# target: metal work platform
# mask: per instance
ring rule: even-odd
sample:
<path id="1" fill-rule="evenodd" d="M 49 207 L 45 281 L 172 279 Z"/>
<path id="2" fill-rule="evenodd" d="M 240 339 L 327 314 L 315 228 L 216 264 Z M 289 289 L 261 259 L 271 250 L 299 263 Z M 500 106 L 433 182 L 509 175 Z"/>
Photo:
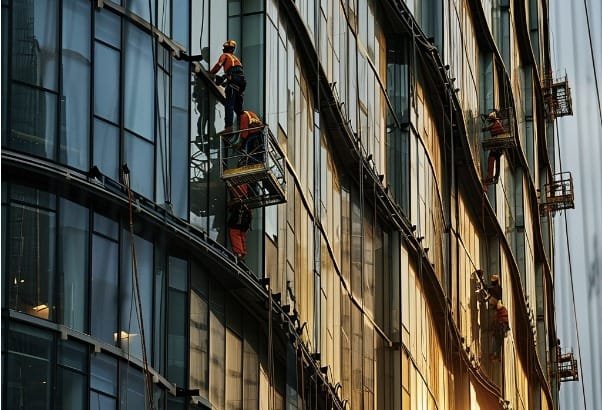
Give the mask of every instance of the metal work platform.
<path id="1" fill-rule="evenodd" d="M 286 190 L 285 157 L 276 139 L 267 126 L 263 126 L 246 130 L 250 132 L 249 138 L 255 138 L 253 147 L 247 149 L 236 142 L 239 131 L 227 133 L 220 135 L 220 173 L 222 180 L 226 183 L 231 195 L 231 204 L 237 202 L 252 208 L 268 206 L 286 202 Z"/>
<path id="2" fill-rule="evenodd" d="M 484 133 L 482 144 L 483 149 L 488 151 L 495 150 L 509 150 L 513 149 L 517 146 L 514 129 L 514 114 L 513 109 L 511 107 L 503 109 L 494 110 L 487 114 L 480 117 L 483 123 L 483 127 L 482 130 Z"/>
<path id="3" fill-rule="evenodd" d="M 574 357 L 574 355 L 572 351 L 564 353 L 565 354 L 561 353 L 560 347 L 557 347 L 557 353 L 556 374 L 560 382 L 575 381 L 579 381 L 579 373 L 577 361 Z"/>
<path id="4" fill-rule="evenodd" d="M 544 78 L 543 91 L 545 104 L 549 119 L 553 119 L 564 116 L 573 115 L 571 91 L 568 82 L 568 77 L 566 73 L 560 77 L 554 77 L 553 73 L 549 71 Z"/>
<path id="5" fill-rule="evenodd" d="M 570 172 L 564 172 L 555 174 L 551 182 L 545 185 L 545 191 L 540 204 L 540 212 L 545 213 L 550 212 L 554 212 L 566 209 L 574 209 L 574 199 L 573 180 Z"/>

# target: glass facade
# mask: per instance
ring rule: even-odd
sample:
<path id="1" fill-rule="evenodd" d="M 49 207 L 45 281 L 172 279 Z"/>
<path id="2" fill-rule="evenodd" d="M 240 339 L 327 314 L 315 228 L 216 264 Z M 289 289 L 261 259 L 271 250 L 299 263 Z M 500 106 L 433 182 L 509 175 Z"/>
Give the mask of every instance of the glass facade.
<path id="1" fill-rule="evenodd" d="M 277 0 L 2 0 L 2 168 L 3 408 L 59 409 L 196 408 L 229 409 L 393 409 L 493 408 L 505 399 L 513 409 L 554 408 L 553 344 L 554 337 L 552 240 L 553 220 L 539 213 L 535 187 L 551 173 L 546 134 L 550 128 L 540 106 L 540 65 L 547 60 L 546 1 L 530 0 L 520 7 L 501 1 L 471 1 Z M 229 192 L 221 178 L 220 136 L 215 132 L 224 128 L 224 92 L 207 74 L 227 38 L 236 39 L 247 82 L 243 108 L 256 112 L 271 130 L 286 157 L 286 203 L 254 209 L 245 262 L 231 253 L 227 225 Z M 518 145 L 499 159 L 500 181 L 482 191 L 488 165 L 481 114 L 513 107 Z M 503 344 L 501 361 L 491 362 L 493 309 L 475 293 L 478 269 L 500 276 L 511 329 Z M 539 322 L 532 333 L 517 331 L 535 312 Z M 181 53 L 203 56 L 196 66 L 181 58 Z M 525 47 L 532 48 L 535 61 L 527 61 Z"/>

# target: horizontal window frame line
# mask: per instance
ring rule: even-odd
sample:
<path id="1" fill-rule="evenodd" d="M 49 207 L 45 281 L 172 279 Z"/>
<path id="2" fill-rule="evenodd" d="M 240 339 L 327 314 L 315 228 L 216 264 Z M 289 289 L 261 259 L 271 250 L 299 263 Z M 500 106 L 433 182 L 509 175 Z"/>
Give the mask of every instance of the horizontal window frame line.
<path id="1" fill-rule="evenodd" d="M 92 348 L 91 353 L 106 353 L 125 361 L 139 370 L 144 374 L 145 368 L 142 360 L 134 357 L 121 348 L 103 342 L 91 336 L 74 330 L 66 326 L 34 317 L 11 309 L 3 313 L 3 320 L 9 319 L 9 322 L 16 322 L 51 331 L 58 334 L 61 340 L 74 340 L 83 343 Z M 176 385 L 171 383 L 152 366 L 148 366 L 148 370 L 152 374 L 153 380 L 153 384 L 158 385 L 164 388 L 175 397 L 176 393 Z M 8 331 L 10 333 L 10 326 Z"/>
<path id="2" fill-rule="evenodd" d="M 348 165 L 361 169 L 368 174 L 374 184 L 374 188 L 378 193 L 378 200 L 371 201 L 378 210 L 385 216 L 385 220 L 394 224 L 396 230 L 403 231 L 411 225 L 399 205 L 385 192 L 385 188 L 379 181 L 377 173 L 368 163 L 364 154 L 365 148 L 355 143 L 350 129 L 346 126 L 349 122 L 342 114 L 339 107 L 330 107 L 324 102 L 320 102 L 320 109 L 321 117 L 325 118 L 326 124 L 322 129 L 330 130 L 335 128 L 339 129 L 338 133 L 329 133 L 329 141 L 343 143 L 345 149 L 349 151 L 349 159 L 342 166 Z M 317 69 L 310 64 L 319 61 L 319 57 L 313 43 L 309 41 L 310 35 L 295 5 L 285 1 L 281 0 L 278 2 L 284 10 L 288 11 L 288 22 L 297 38 L 305 40 L 298 49 L 300 56 L 305 58 L 306 64 L 303 68 L 312 72 Z M 322 66 L 317 67 L 319 79 L 310 90 L 317 95 L 316 90 L 321 90 L 320 94 L 327 98 L 336 100 Z M 359 187 L 359 179 L 364 176 L 358 174 L 356 178 L 352 178 L 353 182 Z M 338 141 L 334 135 L 338 135 Z"/>
<path id="3" fill-rule="evenodd" d="M 55 91 L 44 87 L 29 83 L 19 79 L 13 78 L 9 78 L 9 82 L 20 85 L 21 86 L 30 88 L 34 90 L 52 94 L 58 97 L 60 95 L 60 91 Z"/>
<path id="4" fill-rule="evenodd" d="M 207 233 L 179 218 L 168 214 L 163 210 L 159 211 L 148 204 L 149 200 L 136 196 L 135 201 L 136 213 L 139 218 L 146 218 L 145 222 L 159 226 L 178 240 L 185 246 L 194 247 L 194 251 L 199 251 L 214 261 L 232 281 L 238 281 L 241 286 L 249 290 L 252 298 L 262 303 L 268 303 L 268 291 L 259 282 L 252 272 L 245 268 L 238 265 L 235 257 L 227 248 L 211 239 Z M 116 192 L 91 179 L 80 172 L 70 173 L 68 169 L 57 164 L 28 157 L 13 151 L 3 150 L 2 155 L 3 167 L 5 171 L 21 171 L 20 176 L 25 173 L 34 174 L 43 176 L 87 193 L 91 196 L 108 201 L 121 208 L 125 212 L 128 205 L 128 199 L 125 192 Z M 331 399 L 338 397 L 334 392 L 334 388 L 320 371 L 320 366 L 311 356 L 309 351 L 304 345 L 300 344 L 301 352 L 313 368 L 316 374 L 328 388 L 328 393 Z M 277 302 L 273 300 L 273 310 L 276 315 L 286 314 Z M 333 400 L 337 407 L 342 410 L 341 403 L 337 400 Z M 51 322 L 41 321 L 50 326 L 60 326 Z M 27 315 L 28 319 L 40 320 Z"/>

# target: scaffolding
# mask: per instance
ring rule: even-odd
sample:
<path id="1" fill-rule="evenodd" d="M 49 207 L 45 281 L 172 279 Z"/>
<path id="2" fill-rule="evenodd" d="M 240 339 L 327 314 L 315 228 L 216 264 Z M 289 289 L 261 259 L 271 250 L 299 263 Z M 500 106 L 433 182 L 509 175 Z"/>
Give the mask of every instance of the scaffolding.
<path id="1" fill-rule="evenodd" d="M 553 175 L 553 180 L 545 185 L 545 190 L 542 202 L 540 204 L 540 210 L 542 213 L 555 212 L 566 209 L 574 209 L 574 199 L 573 180 L 570 172 L 562 172 Z"/>
<path id="2" fill-rule="evenodd" d="M 555 78 L 552 72 L 549 70 L 545 77 L 543 86 L 544 100 L 548 117 L 551 120 L 560 117 L 571 115 L 573 115 L 571 91 L 568 82 L 568 77 L 566 73 L 563 76 Z"/>
<path id="3" fill-rule="evenodd" d="M 579 373 L 577 361 L 574 357 L 573 351 L 571 351 L 564 353 L 561 352 L 560 346 L 557 346 L 557 355 L 556 370 L 556 374 L 560 382 L 575 381 L 579 381 Z"/>
<path id="4" fill-rule="evenodd" d="M 230 192 L 230 205 L 237 203 L 252 208 L 269 206 L 286 202 L 285 156 L 281 150 L 277 141 L 267 126 L 246 129 L 250 134 L 248 139 L 254 138 L 253 147 L 249 148 L 236 141 L 239 131 L 220 134 L 220 174 L 222 179 L 226 184 Z"/>
<path id="5" fill-rule="evenodd" d="M 509 150 L 513 149 L 517 146 L 514 129 L 514 113 L 512 107 L 492 111 L 486 115 L 480 115 L 483 125 L 482 130 L 484 133 L 482 144 L 483 149 L 489 151 L 496 151 Z"/>

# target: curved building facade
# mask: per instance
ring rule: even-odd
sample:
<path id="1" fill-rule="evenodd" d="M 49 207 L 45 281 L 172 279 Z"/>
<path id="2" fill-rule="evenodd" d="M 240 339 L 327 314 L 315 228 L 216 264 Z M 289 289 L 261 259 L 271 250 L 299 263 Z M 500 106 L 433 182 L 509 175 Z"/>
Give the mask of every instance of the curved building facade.
<path id="1" fill-rule="evenodd" d="M 553 221 L 546 195 L 555 177 L 553 120 L 545 79 L 549 70 L 547 0 L 386 0 L 2 0 L 2 407 L 8 409 L 430 409 L 556 409 L 559 384 L 554 310 Z M 227 228 L 229 193 L 220 176 L 220 132 L 224 127 L 224 91 L 207 74 L 228 38 L 236 39 L 247 81 L 244 107 L 261 115 L 286 157 L 286 203 L 254 209 L 246 260 L 240 261 L 230 250 Z M 480 291 L 479 270 L 499 276 L 510 328 L 495 359 L 495 310 Z M 498 112 L 508 139 L 504 147 L 490 145 L 487 113 Z M 198 64 L 185 60 L 191 54 L 204 57 Z"/>

